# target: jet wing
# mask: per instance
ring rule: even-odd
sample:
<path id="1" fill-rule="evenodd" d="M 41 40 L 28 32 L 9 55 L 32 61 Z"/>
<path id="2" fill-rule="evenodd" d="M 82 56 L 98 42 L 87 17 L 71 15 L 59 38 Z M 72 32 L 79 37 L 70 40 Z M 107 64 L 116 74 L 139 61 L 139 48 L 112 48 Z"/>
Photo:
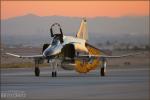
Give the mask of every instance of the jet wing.
<path id="1" fill-rule="evenodd" d="M 5 53 L 8 55 L 20 58 L 44 58 L 44 56 L 42 55 L 36 55 L 24 56 L 19 55 L 10 53 Z"/>
<path id="2" fill-rule="evenodd" d="M 142 52 L 138 53 L 131 53 L 117 56 L 113 56 L 101 55 L 81 55 L 77 56 L 77 59 L 81 59 L 84 58 L 82 59 L 87 58 L 100 58 L 98 59 L 105 58 L 120 58 L 124 57 L 133 56 L 141 54 L 143 54 L 143 52 L 141 53 Z"/>

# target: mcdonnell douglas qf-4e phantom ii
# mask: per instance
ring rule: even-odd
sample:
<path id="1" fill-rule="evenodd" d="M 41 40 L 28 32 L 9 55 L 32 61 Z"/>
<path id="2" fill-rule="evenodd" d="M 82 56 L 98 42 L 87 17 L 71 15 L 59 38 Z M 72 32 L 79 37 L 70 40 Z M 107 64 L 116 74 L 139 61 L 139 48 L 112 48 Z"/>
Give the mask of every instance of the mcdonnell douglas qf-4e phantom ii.
<path id="1" fill-rule="evenodd" d="M 73 70 L 73 69 L 80 73 L 86 73 L 97 68 L 99 65 L 100 67 L 100 74 L 101 76 L 105 76 L 106 72 L 106 67 L 107 63 L 106 59 L 109 58 L 119 58 L 123 57 L 132 56 L 138 54 L 138 53 L 133 54 L 129 54 L 118 56 L 112 56 L 108 55 L 103 51 L 97 48 L 96 48 L 88 43 L 87 42 L 88 39 L 87 22 L 85 18 L 83 18 L 78 32 L 76 35 L 76 37 L 70 36 L 64 36 L 60 24 L 56 23 L 53 24 L 50 28 L 50 32 L 52 39 L 52 40 L 51 44 L 44 44 L 43 47 L 42 53 L 41 55 L 37 55 L 23 56 L 10 53 L 6 53 L 6 54 L 17 57 L 22 58 L 33 58 L 35 62 L 35 76 L 39 76 L 40 74 L 39 64 L 43 62 L 46 59 L 49 64 L 53 67 L 52 70 L 52 77 L 56 77 L 57 75 L 57 69 L 58 65 L 62 66 L 60 67 L 66 70 Z M 59 31 L 60 32 L 57 32 L 53 29 L 56 29 L 56 26 Z"/>

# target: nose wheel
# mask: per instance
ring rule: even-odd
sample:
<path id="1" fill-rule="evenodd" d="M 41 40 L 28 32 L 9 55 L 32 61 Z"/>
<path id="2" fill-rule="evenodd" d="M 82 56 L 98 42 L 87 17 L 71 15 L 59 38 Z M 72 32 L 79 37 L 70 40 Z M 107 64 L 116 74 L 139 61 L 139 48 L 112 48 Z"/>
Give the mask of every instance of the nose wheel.
<path id="1" fill-rule="evenodd" d="M 52 77 L 57 77 L 57 72 L 55 71 L 56 72 L 52 72 Z"/>
<path id="2" fill-rule="evenodd" d="M 56 60 L 52 60 L 50 61 L 50 65 L 52 68 L 52 77 L 57 77 L 57 72 L 58 62 Z"/>

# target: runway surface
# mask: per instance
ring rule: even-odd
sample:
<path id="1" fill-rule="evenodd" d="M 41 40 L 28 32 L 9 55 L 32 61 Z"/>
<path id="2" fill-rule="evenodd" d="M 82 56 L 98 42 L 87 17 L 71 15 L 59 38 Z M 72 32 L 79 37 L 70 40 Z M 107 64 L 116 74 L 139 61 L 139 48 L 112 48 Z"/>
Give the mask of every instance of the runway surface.
<path id="1" fill-rule="evenodd" d="M 50 68 L 41 68 L 41 76 L 39 77 L 35 77 L 33 71 L 35 71 L 31 68 L 11 69 L 1 69 L 1 95 L 2 99 L 12 99 L 10 100 L 17 99 L 24 99 L 28 100 L 32 99 L 37 100 L 149 100 L 150 85 L 149 82 L 149 73 L 150 71 L 148 67 L 142 66 L 141 67 L 135 68 L 122 68 L 124 69 L 118 68 L 108 68 L 107 71 L 107 76 L 103 77 L 99 77 L 99 70 L 95 70 L 87 74 L 78 74 L 77 72 L 73 71 L 66 71 L 62 70 L 58 71 L 58 77 L 51 77 L 51 72 Z"/>

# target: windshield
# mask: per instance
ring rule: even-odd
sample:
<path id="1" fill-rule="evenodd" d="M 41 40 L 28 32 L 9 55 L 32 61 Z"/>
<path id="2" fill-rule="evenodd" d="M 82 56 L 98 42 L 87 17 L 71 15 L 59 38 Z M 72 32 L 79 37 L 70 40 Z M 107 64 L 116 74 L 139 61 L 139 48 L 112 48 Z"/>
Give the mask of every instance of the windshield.
<path id="1" fill-rule="evenodd" d="M 52 43 L 52 45 L 58 45 L 60 41 L 59 40 L 59 39 L 54 37 Z"/>

